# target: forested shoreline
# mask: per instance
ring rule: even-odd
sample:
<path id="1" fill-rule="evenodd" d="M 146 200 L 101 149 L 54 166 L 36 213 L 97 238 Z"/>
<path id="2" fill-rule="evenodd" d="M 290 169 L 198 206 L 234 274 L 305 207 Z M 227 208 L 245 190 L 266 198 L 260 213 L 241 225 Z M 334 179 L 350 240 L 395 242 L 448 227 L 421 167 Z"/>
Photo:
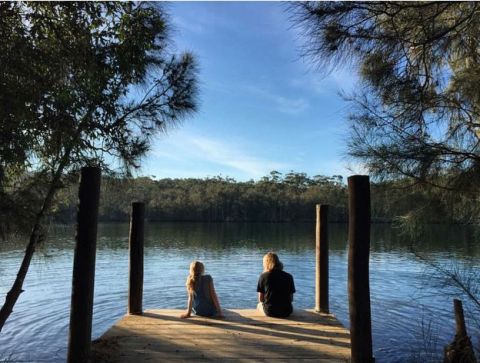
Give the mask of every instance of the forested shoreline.
<path id="1" fill-rule="evenodd" d="M 237 181 L 231 178 L 218 176 L 209 178 L 165 179 L 156 180 L 148 177 L 128 178 L 103 177 L 102 186 L 99 220 L 105 222 L 128 221 L 131 201 L 145 201 L 147 219 L 154 221 L 242 222 L 306 222 L 315 220 L 315 204 L 330 204 L 330 222 L 346 222 L 348 198 L 346 182 L 339 176 L 308 176 L 304 173 L 294 172 L 284 174 L 274 171 L 257 181 Z M 405 179 L 387 182 L 372 182 L 371 188 L 372 210 L 372 221 L 377 222 L 386 222 L 419 220 L 430 223 L 471 223 L 476 221 L 477 211 L 473 202 L 465 198 L 451 197 L 443 191 L 423 186 L 411 186 Z M 69 223 L 75 221 L 77 184 L 72 184 L 59 193 L 52 216 L 54 222 Z"/>

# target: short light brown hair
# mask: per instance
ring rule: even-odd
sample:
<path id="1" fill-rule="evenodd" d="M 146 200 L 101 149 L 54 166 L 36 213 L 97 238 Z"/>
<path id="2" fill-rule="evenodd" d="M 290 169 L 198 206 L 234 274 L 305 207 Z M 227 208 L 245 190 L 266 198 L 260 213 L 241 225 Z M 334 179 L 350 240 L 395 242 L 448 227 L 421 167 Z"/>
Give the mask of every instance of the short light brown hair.
<path id="1" fill-rule="evenodd" d="M 272 252 L 268 252 L 263 258 L 263 263 L 264 271 L 270 271 L 274 269 L 283 270 L 283 265 L 281 261 L 279 260 L 278 255 Z"/>

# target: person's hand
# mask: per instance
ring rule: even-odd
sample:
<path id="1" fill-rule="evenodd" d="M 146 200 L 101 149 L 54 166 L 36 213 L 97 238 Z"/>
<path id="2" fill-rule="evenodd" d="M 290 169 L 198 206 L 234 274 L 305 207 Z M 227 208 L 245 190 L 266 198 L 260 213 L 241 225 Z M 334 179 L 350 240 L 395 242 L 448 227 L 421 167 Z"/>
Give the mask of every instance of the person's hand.
<path id="1" fill-rule="evenodd" d="M 192 315 L 191 314 L 187 312 L 187 313 L 182 314 L 182 315 L 179 317 L 183 319 L 188 318 Z"/>

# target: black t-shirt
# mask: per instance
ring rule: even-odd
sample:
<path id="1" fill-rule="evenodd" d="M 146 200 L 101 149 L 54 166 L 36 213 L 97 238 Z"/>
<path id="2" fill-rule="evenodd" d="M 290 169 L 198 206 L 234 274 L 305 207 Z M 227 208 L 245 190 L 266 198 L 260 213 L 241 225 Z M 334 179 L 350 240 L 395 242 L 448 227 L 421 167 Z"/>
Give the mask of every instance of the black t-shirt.
<path id="1" fill-rule="evenodd" d="M 263 304 L 266 315 L 276 317 L 287 317 L 292 313 L 293 307 L 292 309 L 291 297 L 295 290 L 294 281 L 292 275 L 281 270 L 276 269 L 262 273 L 260 276 L 257 287 L 257 292 L 264 294 L 264 300 Z"/>

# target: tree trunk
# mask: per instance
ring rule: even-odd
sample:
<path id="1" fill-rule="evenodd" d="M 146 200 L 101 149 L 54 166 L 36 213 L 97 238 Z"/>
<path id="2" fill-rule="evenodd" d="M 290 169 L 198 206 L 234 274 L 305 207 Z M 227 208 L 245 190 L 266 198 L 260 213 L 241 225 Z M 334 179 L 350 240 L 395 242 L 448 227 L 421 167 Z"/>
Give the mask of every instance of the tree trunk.
<path id="1" fill-rule="evenodd" d="M 29 242 L 25 251 L 25 254 L 15 280 L 10 290 L 7 294 L 3 305 L 0 311 L 0 332 L 1 332 L 6 321 L 12 312 L 14 306 L 20 295 L 24 291 L 22 288 L 27 273 L 35 250 L 41 239 L 42 235 L 42 228 L 44 219 L 47 212 L 51 207 L 54 196 L 58 188 L 58 185 L 65 167 L 68 162 L 71 148 L 67 149 L 55 173 L 45 198 L 41 209 L 37 215 L 30 235 Z"/>

